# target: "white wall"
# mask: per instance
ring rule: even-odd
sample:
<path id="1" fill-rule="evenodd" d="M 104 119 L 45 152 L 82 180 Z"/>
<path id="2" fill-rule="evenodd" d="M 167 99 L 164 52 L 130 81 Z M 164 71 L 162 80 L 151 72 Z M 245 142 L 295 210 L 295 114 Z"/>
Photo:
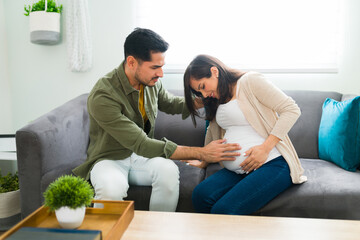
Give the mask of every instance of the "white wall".
<path id="1" fill-rule="evenodd" d="M 12 117 L 12 113 L 11 108 L 12 110 L 11 97 L 11 90 L 8 72 L 7 51 L 7 47 L 5 26 L 6 22 L 5 21 L 3 0 L 0 0 L 0 134 L 8 134 L 13 133 Z"/>
<path id="2" fill-rule="evenodd" d="M 5 12 L 8 55 L 8 69 L 12 92 L 13 132 L 45 113 L 67 101 L 83 93 L 89 92 L 96 81 L 103 75 L 119 65 L 123 58 L 123 43 L 126 37 L 132 30 L 132 1 L 122 1 L 112 0 L 111 6 L 107 5 L 110 1 L 89 1 L 93 47 L 93 68 L 85 73 L 72 73 L 68 67 L 66 41 L 66 26 L 62 24 L 63 39 L 60 44 L 53 46 L 38 45 L 30 43 L 29 34 L 29 18 L 23 15 L 24 4 L 28 4 L 33 1 L 1 0 L 4 6 Z M 67 0 L 58 0 L 59 3 L 63 3 L 65 12 Z M 4 124 L 0 117 L 0 126 Z M 63 17 L 62 23 L 66 22 Z"/>
<path id="3" fill-rule="evenodd" d="M 14 132 L 32 120 L 82 93 L 89 92 L 96 81 L 102 76 L 119 65 L 123 58 L 123 43 L 126 37 L 133 29 L 133 0 L 123 0 L 89 1 L 93 42 L 93 68 L 87 73 L 74 73 L 69 70 L 67 60 L 66 37 L 63 33 L 63 42 L 55 46 L 32 45 L 29 40 L 28 17 L 23 16 L 23 5 L 32 1 L 0 0 L 0 76 L 1 80 L 0 95 L 0 100 L 6 103 L 5 114 L 10 116 L 0 118 L 0 132 Z M 303 89 L 331 91 L 360 94 L 360 0 L 344 0 L 340 2 L 343 7 L 342 37 L 344 42 L 339 60 L 339 73 L 335 74 L 267 74 L 269 78 L 282 89 Z M 182 74 L 169 74 L 164 77 L 163 82 L 166 88 L 171 89 L 177 88 L 182 89 Z M 66 12 L 66 2 L 72 0 L 57 0 L 63 4 Z M 158 15 L 161 22 L 161 13 L 153 13 Z M 7 51 L 7 57 L 2 53 Z M 7 29 L 2 28 L 5 23 Z M 2 14 L 5 13 L 5 21 Z M 1 116 L 3 116 L 3 112 L 1 108 Z M 63 30 L 67 27 L 63 25 Z M 3 37 L 5 32 L 6 39 Z"/>

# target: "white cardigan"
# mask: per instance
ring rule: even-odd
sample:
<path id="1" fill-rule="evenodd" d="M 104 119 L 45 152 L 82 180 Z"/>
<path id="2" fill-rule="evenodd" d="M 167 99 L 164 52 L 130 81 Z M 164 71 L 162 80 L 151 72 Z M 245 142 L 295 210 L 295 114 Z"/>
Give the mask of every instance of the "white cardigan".
<path id="1" fill-rule="evenodd" d="M 238 80 L 237 84 L 236 97 L 240 107 L 245 117 L 250 124 L 262 137 L 266 138 L 271 134 L 279 138 L 280 142 L 275 146 L 282 155 L 289 165 L 291 178 L 293 183 L 298 184 L 305 182 L 308 178 L 303 175 L 304 171 L 294 148 L 288 135 L 288 133 L 300 115 L 300 110 L 294 100 L 288 96 L 266 79 L 262 74 L 254 72 L 247 72 Z M 225 131 L 217 124 L 215 118 L 210 122 L 205 139 L 205 145 L 214 140 L 223 138 Z"/>

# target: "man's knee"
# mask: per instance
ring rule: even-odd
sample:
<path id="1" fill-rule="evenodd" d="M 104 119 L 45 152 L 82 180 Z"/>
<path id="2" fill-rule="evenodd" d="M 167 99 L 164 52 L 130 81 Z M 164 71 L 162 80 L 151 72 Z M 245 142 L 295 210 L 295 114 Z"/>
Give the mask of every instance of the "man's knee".
<path id="1" fill-rule="evenodd" d="M 167 177 L 165 176 L 174 177 L 172 176 L 178 177 L 179 175 L 179 169 L 177 165 L 171 160 L 166 159 L 162 158 L 155 158 L 153 159 L 159 162 L 153 170 L 153 171 L 160 176 L 162 176 Z"/>
<path id="2" fill-rule="evenodd" d="M 122 200 L 127 197 L 127 193 L 129 186 L 126 184 L 117 184 L 111 183 L 113 184 L 108 184 L 103 187 L 101 191 L 101 199 L 116 200 Z"/>
<path id="3" fill-rule="evenodd" d="M 155 169 L 153 169 L 153 178 L 154 182 L 156 182 L 162 185 L 168 185 L 170 186 L 179 185 L 180 172 L 179 171 L 178 166 L 172 161 L 167 159 L 159 158 L 156 159 L 160 162 L 159 163 Z"/>
<path id="4" fill-rule="evenodd" d="M 127 197 L 127 193 L 129 186 L 127 182 L 117 181 L 109 176 L 104 175 L 104 177 L 96 179 L 96 182 L 92 182 L 95 191 L 96 199 L 109 200 L 122 200 Z"/>

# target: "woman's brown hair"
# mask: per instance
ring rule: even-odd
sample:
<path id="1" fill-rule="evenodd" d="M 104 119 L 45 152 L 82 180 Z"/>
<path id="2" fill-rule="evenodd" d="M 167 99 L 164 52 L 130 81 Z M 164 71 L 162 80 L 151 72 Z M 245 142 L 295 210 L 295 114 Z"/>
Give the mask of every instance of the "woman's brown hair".
<path id="1" fill-rule="evenodd" d="M 232 88 L 237 81 L 244 73 L 238 70 L 229 68 L 226 65 L 216 58 L 208 55 L 197 55 L 188 66 L 185 71 L 184 76 L 184 93 L 186 104 L 191 114 L 192 120 L 196 127 L 196 123 L 195 116 L 200 117 L 200 113 L 195 107 L 193 100 L 194 95 L 198 97 L 201 97 L 204 104 L 205 112 L 205 119 L 210 121 L 214 119 L 216 114 L 217 109 L 219 105 L 228 102 L 232 97 Z M 218 78 L 219 79 L 218 84 L 219 99 L 211 98 L 204 98 L 200 92 L 198 92 L 190 87 L 190 79 L 197 80 L 204 78 L 211 78 L 211 69 L 214 65 L 217 68 L 219 73 Z"/>

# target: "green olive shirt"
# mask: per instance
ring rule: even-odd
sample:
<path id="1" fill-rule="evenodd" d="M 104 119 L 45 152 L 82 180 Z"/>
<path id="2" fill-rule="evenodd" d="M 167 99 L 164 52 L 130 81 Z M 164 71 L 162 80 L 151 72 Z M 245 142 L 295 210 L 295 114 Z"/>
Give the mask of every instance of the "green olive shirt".
<path id="1" fill-rule="evenodd" d="M 154 139 L 154 127 L 158 109 L 169 114 L 182 114 L 183 119 L 189 116 L 189 112 L 187 108 L 183 97 L 174 96 L 166 91 L 159 80 L 154 87 L 144 87 L 144 102 L 146 114 L 148 117 L 148 122 L 144 124 L 142 116 L 139 110 L 139 91 L 135 89 L 131 86 L 125 73 L 123 63 L 120 66 L 109 73 L 98 81 L 90 93 L 88 98 L 87 105 L 90 123 L 90 140 L 87 153 L 87 160 L 82 164 L 73 170 L 73 173 L 88 180 L 90 176 L 90 172 L 95 163 L 105 159 L 116 160 L 121 160 L 129 157 L 132 153 L 149 158 L 158 157 L 162 157 L 169 158 L 178 146 L 165 138 L 159 140 Z"/>

